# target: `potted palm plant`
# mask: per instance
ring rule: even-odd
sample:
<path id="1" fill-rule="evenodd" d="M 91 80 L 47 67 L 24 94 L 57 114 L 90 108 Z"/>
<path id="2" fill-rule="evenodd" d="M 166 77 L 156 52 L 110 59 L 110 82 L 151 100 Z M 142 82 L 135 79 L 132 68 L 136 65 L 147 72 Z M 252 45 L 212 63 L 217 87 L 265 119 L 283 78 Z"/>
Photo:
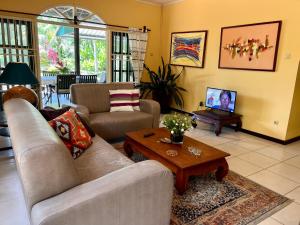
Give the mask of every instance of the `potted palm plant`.
<path id="1" fill-rule="evenodd" d="M 147 71 L 150 78 L 150 82 L 141 82 L 137 87 L 141 88 L 142 97 L 147 97 L 152 92 L 152 97 L 155 101 L 159 102 L 161 109 L 161 113 L 168 113 L 170 110 L 170 106 L 172 98 L 178 107 L 182 108 L 184 105 L 184 101 L 181 92 L 187 90 L 178 86 L 176 82 L 181 75 L 182 71 L 177 74 L 172 72 L 170 63 L 165 65 L 163 58 L 162 59 L 162 68 L 160 65 L 157 72 L 152 71 L 149 67 L 144 64 L 144 67 Z"/>

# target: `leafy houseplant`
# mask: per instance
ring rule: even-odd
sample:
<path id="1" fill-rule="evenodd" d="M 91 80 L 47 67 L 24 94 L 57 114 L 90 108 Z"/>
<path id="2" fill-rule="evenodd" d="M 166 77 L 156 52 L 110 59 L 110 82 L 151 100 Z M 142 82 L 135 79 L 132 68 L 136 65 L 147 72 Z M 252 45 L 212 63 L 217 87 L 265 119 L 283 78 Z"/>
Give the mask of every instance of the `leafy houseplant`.
<path id="1" fill-rule="evenodd" d="M 171 64 L 165 64 L 162 57 L 162 68 L 160 65 L 157 73 L 151 70 L 144 63 L 144 67 L 148 73 L 150 78 L 150 82 L 143 82 L 137 86 L 141 89 L 142 97 L 147 97 L 152 92 L 152 98 L 160 103 L 162 113 L 169 113 L 170 109 L 171 100 L 174 99 L 175 103 L 181 108 L 183 107 L 184 101 L 182 96 L 181 91 L 186 91 L 186 89 L 178 86 L 176 82 L 181 75 L 182 71 L 178 74 L 173 73 L 171 69 Z"/>
<path id="2" fill-rule="evenodd" d="M 191 117 L 186 115 L 180 114 L 175 114 L 177 113 L 173 114 L 169 114 L 164 116 L 163 121 L 163 126 L 164 124 L 169 131 L 170 131 L 171 135 L 170 137 L 172 142 L 182 142 L 184 132 L 190 128 L 191 128 Z"/>

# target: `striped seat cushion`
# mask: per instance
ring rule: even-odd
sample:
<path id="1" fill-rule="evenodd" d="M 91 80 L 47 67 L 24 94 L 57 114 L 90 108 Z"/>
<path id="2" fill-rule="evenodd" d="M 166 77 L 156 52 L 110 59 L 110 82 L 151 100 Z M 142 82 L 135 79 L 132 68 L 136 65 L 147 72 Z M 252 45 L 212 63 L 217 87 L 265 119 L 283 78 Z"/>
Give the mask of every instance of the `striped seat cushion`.
<path id="1" fill-rule="evenodd" d="M 139 104 L 140 105 L 139 99 L 139 95 L 140 95 L 139 89 L 121 89 L 119 90 L 109 90 L 110 96 L 110 112 L 123 111 L 129 111 L 140 110 Z"/>

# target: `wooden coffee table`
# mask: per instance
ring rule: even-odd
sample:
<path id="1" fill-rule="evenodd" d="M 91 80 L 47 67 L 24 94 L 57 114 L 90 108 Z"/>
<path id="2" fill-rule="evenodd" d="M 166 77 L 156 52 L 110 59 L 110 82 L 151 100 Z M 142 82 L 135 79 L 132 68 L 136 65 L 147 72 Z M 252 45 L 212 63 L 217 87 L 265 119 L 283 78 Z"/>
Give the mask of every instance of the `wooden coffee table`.
<path id="1" fill-rule="evenodd" d="M 155 129 L 147 129 L 126 133 L 126 138 L 124 144 L 124 150 L 130 158 L 134 152 L 139 152 L 149 159 L 156 160 L 160 162 L 167 167 L 174 173 L 176 174 L 176 183 L 175 185 L 179 194 L 183 194 L 186 191 L 187 187 L 188 178 L 193 175 L 202 175 L 211 172 L 215 172 L 217 181 L 221 181 L 228 174 L 228 165 L 225 158 L 226 157 L 231 155 L 227 153 L 205 144 L 201 142 L 184 135 L 183 144 L 168 144 L 160 142 L 160 139 L 165 137 L 169 138 L 170 134 L 168 130 L 164 128 L 157 128 Z M 196 156 L 189 152 L 187 148 L 191 146 L 200 149 L 202 152 L 200 156 Z M 169 150 L 176 150 L 179 154 L 176 156 L 170 156 L 165 153 Z M 154 135 L 149 137 L 144 137 L 144 133 L 154 132 Z"/>

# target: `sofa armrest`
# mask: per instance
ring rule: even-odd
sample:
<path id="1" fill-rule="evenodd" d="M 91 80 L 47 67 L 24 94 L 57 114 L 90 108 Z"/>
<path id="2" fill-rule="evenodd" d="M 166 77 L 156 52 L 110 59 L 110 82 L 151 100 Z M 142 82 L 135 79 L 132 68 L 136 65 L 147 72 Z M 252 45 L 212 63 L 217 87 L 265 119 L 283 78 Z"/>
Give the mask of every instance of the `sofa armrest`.
<path id="1" fill-rule="evenodd" d="M 155 128 L 159 127 L 160 119 L 160 107 L 159 103 L 153 100 L 149 99 L 140 99 L 140 110 L 142 111 L 153 115 L 153 128 Z"/>
<path id="2" fill-rule="evenodd" d="M 66 107 L 69 106 L 75 110 L 76 112 L 77 113 L 81 115 L 79 116 L 81 116 L 87 121 L 89 121 L 89 114 L 90 114 L 89 110 L 86 106 L 72 103 L 67 103 L 69 104 L 63 104 L 62 107 Z"/>
<path id="3" fill-rule="evenodd" d="M 82 184 L 63 193 L 38 203 L 33 206 L 31 213 L 32 225 L 83 225 L 142 225 L 169 225 L 170 221 L 172 199 L 173 193 L 173 176 L 170 170 L 169 170 L 156 161 L 149 160 L 134 164 L 106 175 L 90 182 Z"/>

